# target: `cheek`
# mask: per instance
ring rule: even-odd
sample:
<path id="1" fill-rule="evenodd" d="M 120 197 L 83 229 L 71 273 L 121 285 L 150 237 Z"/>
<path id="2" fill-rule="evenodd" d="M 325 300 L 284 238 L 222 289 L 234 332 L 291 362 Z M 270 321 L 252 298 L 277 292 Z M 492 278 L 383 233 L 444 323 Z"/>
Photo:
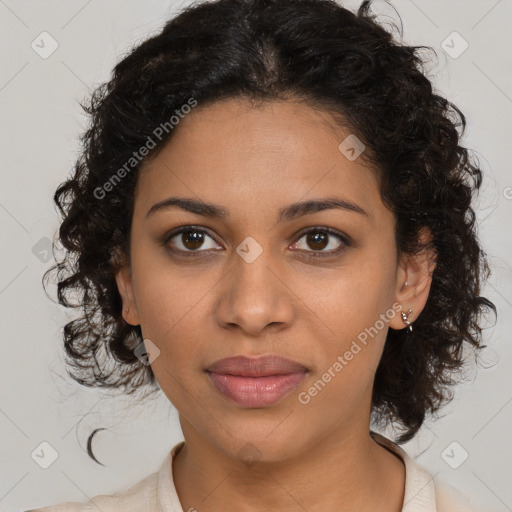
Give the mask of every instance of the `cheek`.
<path id="1" fill-rule="evenodd" d="M 320 281 L 310 281 L 305 296 L 308 297 L 307 304 L 313 312 L 317 314 L 330 327 L 334 334 L 338 334 L 344 337 L 357 335 L 359 331 L 374 324 L 380 314 L 385 312 L 392 304 L 394 289 L 394 275 L 395 269 L 386 257 L 379 258 L 362 256 L 359 260 L 357 267 L 352 266 L 344 268 L 330 276 L 319 285 Z"/>
<path id="2" fill-rule="evenodd" d="M 169 257 L 162 253 L 162 249 L 158 248 L 150 250 L 140 247 L 133 256 L 133 279 L 139 317 L 145 336 L 165 341 L 178 330 L 183 322 L 190 322 L 189 317 L 194 311 L 209 288 L 213 286 L 214 282 L 210 284 L 207 276 L 198 280 L 198 272 L 183 266 L 179 267 L 171 261 Z"/>
<path id="3" fill-rule="evenodd" d="M 194 402 L 193 398 L 198 399 L 200 395 L 200 390 L 206 381 L 202 382 L 203 376 L 202 360 L 204 345 L 204 337 L 198 332 L 197 323 L 194 319 L 186 318 L 176 322 L 161 321 L 158 317 L 150 318 L 148 331 L 154 334 L 148 338 L 153 339 L 159 350 L 158 356 L 151 363 L 153 372 L 162 390 L 177 409 L 181 411 L 186 411 L 190 409 Z M 192 321 L 195 327 L 190 329 Z"/>
<path id="4" fill-rule="evenodd" d="M 309 293 L 311 309 L 321 318 L 326 329 L 322 329 L 324 333 L 322 347 L 323 352 L 321 373 L 331 370 L 336 376 L 328 386 L 333 389 L 351 386 L 362 389 L 370 385 L 381 356 L 389 326 L 389 320 L 396 314 L 392 307 L 393 300 L 395 267 L 391 264 L 391 259 L 382 254 L 381 258 L 370 257 L 361 258 L 357 269 L 351 269 L 337 275 L 322 293 L 317 288 Z M 339 355 L 342 357 L 343 370 L 339 371 L 339 364 L 333 369 Z M 332 378 L 327 374 L 326 379 Z"/>

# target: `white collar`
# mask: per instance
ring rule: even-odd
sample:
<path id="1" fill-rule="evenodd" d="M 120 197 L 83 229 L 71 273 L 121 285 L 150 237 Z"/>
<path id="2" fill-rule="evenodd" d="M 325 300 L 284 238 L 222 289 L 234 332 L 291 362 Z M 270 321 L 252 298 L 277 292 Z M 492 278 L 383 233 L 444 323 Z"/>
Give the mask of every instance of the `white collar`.
<path id="1" fill-rule="evenodd" d="M 406 451 L 397 444 L 377 432 L 370 431 L 370 434 L 374 440 L 386 448 L 395 453 L 403 460 L 406 470 L 405 489 L 403 506 L 401 512 L 437 512 L 435 488 L 433 478 L 422 466 L 418 465 L 414 459 L 408 455 Z"/>
<path id="2" fill-rule="evenodd" d="M 371 437 L 381 445 L 400 456 L 404 462 L 406 470 L 404 501 L 402 512 L 436 512 L 436 498 L 433 477 L 398 445 L 380 434 L 370 430 Z M 172 471 L 172 461 L 185 442 L 181 441 L 175 445 L 165 459 L 158 474 L 158 499 L 162 512 L 183 512 L 174 483 Z"/>

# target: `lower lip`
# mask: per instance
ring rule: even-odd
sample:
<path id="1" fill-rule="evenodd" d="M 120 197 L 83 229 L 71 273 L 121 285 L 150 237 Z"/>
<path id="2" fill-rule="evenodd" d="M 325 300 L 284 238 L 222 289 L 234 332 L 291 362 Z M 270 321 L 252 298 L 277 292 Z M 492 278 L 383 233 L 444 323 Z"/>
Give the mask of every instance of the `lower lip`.
<path id="1" fill-rule="evenodd" d="M 307 372 L 301 372 L 282 375 L 277 375 L 262 377 L 245 377 L 207 372 L 215 387 L 224 395 L 239 405 L 247 407 L 264 407 L 273 404 L 299 385 L 302 380 L 306 377 Z"/>

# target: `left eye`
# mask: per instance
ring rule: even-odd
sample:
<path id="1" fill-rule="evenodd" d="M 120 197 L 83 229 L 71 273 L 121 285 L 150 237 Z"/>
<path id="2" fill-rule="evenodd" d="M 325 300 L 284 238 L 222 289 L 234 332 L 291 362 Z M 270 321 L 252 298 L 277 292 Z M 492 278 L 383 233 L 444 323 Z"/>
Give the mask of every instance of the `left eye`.
<path id="1" fill-rule="evenodd" d="M 294 245 L 299 249 L 309 252 L 307 248 L 301 247 L 300 240 L 305 239 L 305 244 L 313 250 L 312 252 L 333 253 L 340 252 L 344 247 L 349 245 L 348 240 L 340 234 L 330 229 L 324 228 L 314 228 L 304 233 Z M 336 237 L 341 244 L 334 248 L 331 247 L 330 250 L 322 250 L 331 245 L 331 237 Z"/>

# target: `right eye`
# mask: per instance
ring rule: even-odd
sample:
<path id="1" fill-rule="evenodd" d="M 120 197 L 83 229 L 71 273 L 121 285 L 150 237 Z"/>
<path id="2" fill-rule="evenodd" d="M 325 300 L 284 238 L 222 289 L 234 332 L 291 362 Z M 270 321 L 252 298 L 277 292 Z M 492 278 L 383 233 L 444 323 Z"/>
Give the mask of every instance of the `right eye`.
<path id="1" fill-rule="evenodd" d="M 182 253 L 187 256 L 196 256 L 199 254 L 193 254 L 204 252 L 207 250 L 215 249 L 215 245 L 210 245 L 212 246 L 204 248 L 206 237 L 213 239 L 205 229 L 189 226 L 185 226 L 171 233 L 165 237 L 164 244 L 169 247 L 171 251 Z M 174 238 L 177 241 L 170 243 Z M 200 247 L 204 249 L 203 251 L 199 251 Z"/>

